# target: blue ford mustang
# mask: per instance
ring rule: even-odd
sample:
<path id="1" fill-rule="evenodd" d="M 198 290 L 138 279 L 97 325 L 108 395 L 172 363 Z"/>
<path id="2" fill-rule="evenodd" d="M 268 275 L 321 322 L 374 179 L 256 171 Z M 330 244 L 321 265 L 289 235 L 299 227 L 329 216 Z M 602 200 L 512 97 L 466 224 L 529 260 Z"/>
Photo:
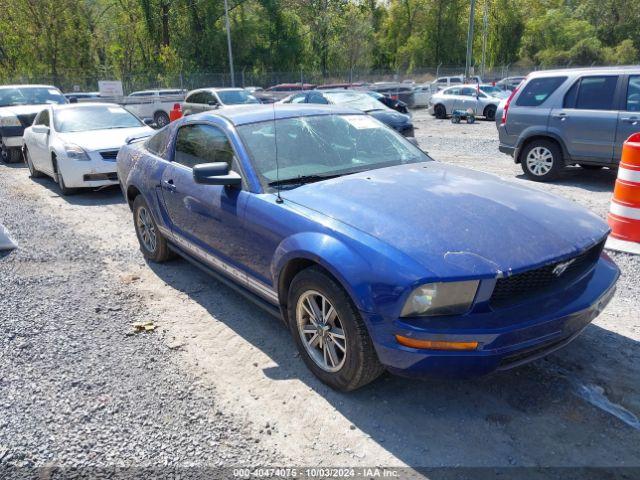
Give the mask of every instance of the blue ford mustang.
<path id="1" fill-rule="evenodd" d="M 285 319 L 306 364 L 320 379 L 338 390 L 351 390 L 368 383 L 385 370 L 411 376 L 465 377 L 510 368 L 540 357 L 568 343 L 590 323 L 610 300 L 620 271 L 602 250 L 608 227 L 593 214 L 569 202 L 476 172 L 436 162 L 402 136 L 362 112 L 333 106 L 292 105 L 236 107 L 190 116 L 171 124 L 144 141 L 132 139 L 118 154 L 118 173 L 125 196 L 131 208 L 142 253 L 151 261 L 165 261 L 177 252 Z"/>

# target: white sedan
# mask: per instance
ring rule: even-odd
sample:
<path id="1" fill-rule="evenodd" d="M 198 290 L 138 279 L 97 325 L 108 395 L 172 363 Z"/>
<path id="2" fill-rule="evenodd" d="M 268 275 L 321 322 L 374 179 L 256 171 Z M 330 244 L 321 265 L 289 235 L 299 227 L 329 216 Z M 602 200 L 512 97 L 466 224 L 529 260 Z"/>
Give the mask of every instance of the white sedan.
<path id="1" fill-rule="evenodd" d="M 489 120 L 494 120 L 498 106 L 502 99 L 483 92 L 477 85 L 470 84 L 451 87 L 447 88 L 432 95 L 429 101 L 429 112 L 437 118 L 443 119 L 452 114 L 456 110 L 471 110 L 477 116 L 482 116 Z"/>
<path id="2" fill-rule="evenodd" d="M 38 113 L 31 127 L 25 129 L 23 140 L 23 153 L 32 177 L 47 175 L 56 180 L 63 195 L 73 193 L 77 188 L 88 187 L 99 187 L 117 184 L 116 159 L 119 150 L 128 137 L 142 137 L 152 135 L 154 130 L 128 111 L 118 105 L 99 103 L 84 103 L 80 104 L 58 105 L 50 106 Z"/>

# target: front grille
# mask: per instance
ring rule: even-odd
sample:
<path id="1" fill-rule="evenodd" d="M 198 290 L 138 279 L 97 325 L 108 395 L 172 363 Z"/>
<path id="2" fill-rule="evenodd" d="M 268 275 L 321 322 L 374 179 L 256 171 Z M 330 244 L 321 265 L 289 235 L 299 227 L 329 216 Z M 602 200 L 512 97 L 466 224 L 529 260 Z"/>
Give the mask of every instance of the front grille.
<path id="1" fill-rule="evenodd" d="M 117 172 L 108 172 L 110 173 L 105 173 L 87 174 L 83 175 L 83 180 L 86 181 L 105 181 L 103 180 L 118 181 Z"/>
<path id="2" fill-rule="evenodd" d="M 22 126 L 26 128 L 31 126 L 37 114 L 38 113 L 33 113 L 35 114 L 23 114 L 17 115 L 17 117 L 20 122 Z"/>
<path id="3" fill-rule="evenodd" d="M 116 160 L 118 152 L 118 150 L 114 150 L 110 151 L 104 151 L 100 152 L 100 154 L 104 160 Z"/>
<path id="4" fill-rule="evenodd" d="M 530 298 L 555 288 L 567 285 L 587 271 L 597 262 L 604 246 L 604 240 L 579 255 L 570 259 L 552 263 L 544 266 L 507 277 L 498 279 L 489 303 L 492 308 L 503 308 L 520 302 L 526 298 Z M 572 261 L 562 273 L 557 272 L 568 261 Z"/>

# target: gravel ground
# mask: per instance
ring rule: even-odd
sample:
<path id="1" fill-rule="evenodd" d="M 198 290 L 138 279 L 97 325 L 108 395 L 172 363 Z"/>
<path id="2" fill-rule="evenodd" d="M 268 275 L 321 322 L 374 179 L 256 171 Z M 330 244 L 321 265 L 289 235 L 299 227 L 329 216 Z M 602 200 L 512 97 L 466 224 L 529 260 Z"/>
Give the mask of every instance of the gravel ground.
<path id="1" fill-rule="evenodd" d="M 0 378 L 0 467 L 29 471 L 29 467 L 190 466 L 242 465 L 467 467 L 558 466 L 640 466 L 640 426 L 635 423 L 640 412 L 640 285 L 640 257 L 614 254 L 623 274 L 614 301 L 583 334 L 562 351 L 522 368 L 467 382 L 417 382 L 387 375 L 362 390 L 349 394 L 336 393 L 317 381 L 302 364 L 286 329 L 277 321 L 181 259 L 161 265 L 147 264 L 139 253 L 130 214 L 117 188 L 61 198 L 51 179 L 31 180 L 25 167 L 0 165 L 0 221 L 11 231 L 20 248 L 0 259 L 0 346 L 3 374 Z M 605 216 L 615 176 L 609 172 L 568 171 L 559 182 L 549 185 L 530 183 L 508 157 L 498 153 L 495 126 L 489 122 L 454 126 L 417 110 L 414 117 L 420 142 L 436 159 L 496 174 L 503 178 L 559 194 Z M 153 322 L 157 327 L 153 333 L 133 334 L 132 322 Z"/>
<path id="2" fill-rule="evenodd" d="M 36 199 L 13 188 L 10 174 L 25 175 L 25 170 L 9 169 L 0 176 L 0 216 L 20 245 L 20 249 L 0 260 L 0 319 L 0 360 L 2 367 L 0 382 L 0 463 L 17 468 L 11 473 L 28 472 L 29 467 L 46 465 L 55 468 L 70 468 L 124 466 L 185 466 L 260 465 L 271 463 L 274 454 L 260 446 L 250 427 L 217 408 L 214 389 L 191 372 L 181 370 L 175 362 L 174 346 L 164 342 L 164 331 L 134 334 L 131 324 L 139 320 L 148 321 L 130 278 L 119 281 L 105 273 L 105 259 L 121 258 L 125 261 L 141 262 L 136 251 L 96 246 L 92 240 L 57 222 Z M 0 468 L 0 477 L 9 472 Z"/>

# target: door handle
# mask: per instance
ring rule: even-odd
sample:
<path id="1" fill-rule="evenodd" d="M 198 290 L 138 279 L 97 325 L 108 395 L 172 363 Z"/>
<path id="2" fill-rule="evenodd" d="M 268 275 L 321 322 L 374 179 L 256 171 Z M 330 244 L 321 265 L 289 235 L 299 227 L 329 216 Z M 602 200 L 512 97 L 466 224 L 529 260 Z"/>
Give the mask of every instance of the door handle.
<path id="1" fill-rule="evenodd" d="M 176 187 L 174 184 L 172 179 L 168 180 L 163 180 L 162 183 L 162 188 L 169 191 L 174 192 L 176 191 Z"/>
<path id="2" fill-rule="evenodd" d="M 622 122 L 627 123 L 634 125 L 637 125 L 639 120 L 637 117 L 625 117 L 621 118 Z"/>
<path id="3" fill-rule="evenodd" d="M 565 121 L 568 117 L 566 113 L 557 113 L 559 114 L 554 114 L 553 113 L 552 118 L 560 119 L 561 121 Z"/>

